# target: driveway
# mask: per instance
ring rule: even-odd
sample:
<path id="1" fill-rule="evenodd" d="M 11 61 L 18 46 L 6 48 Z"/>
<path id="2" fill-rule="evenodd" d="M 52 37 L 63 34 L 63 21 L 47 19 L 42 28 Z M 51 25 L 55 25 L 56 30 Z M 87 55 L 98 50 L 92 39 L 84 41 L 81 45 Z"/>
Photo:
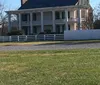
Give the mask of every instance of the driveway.
<path id="1" fill-rule="evenodd" d="M 85 49 L 89 48 L 93 49 L 94 48 L 100 48 L 100 43 L 84 43 L 82 44 L 48 44 L 34 45 L 28 45 L 24 46 L 26 45 L 22 46 L 0 46 L 0 51 L 14 51 L 27 50 L 51 50 L 64 49 L 81 49 L 79 48 L 83 49 L 87 48 Z"/>

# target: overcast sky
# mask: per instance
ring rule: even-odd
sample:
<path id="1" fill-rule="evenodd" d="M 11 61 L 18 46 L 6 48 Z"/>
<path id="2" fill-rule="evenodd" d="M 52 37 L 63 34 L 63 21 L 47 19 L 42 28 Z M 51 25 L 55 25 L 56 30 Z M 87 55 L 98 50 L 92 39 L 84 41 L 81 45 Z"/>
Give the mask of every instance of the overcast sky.
<path id="1" fill-rule="evenodd" d="M 1 2 L 6 4 L 7 8 L 7 10 L 11 9 L 10 10 L 18 9 L 20 6 L 20 1 L 22 0 L 0 0 Z M 98 4 L 100 3 L 100 0 L 90 0 L 90 3 L 93 8 Z"/>

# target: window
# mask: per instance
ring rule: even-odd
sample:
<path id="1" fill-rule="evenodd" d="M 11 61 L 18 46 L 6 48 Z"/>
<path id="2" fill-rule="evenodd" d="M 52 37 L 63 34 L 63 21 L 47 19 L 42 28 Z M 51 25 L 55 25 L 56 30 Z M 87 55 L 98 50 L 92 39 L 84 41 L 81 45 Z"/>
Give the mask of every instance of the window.
<path id="1" fill-rule="evenodd" d="M 65 25 L 62 25 L 62 32 L 66 31 L 65 30 Z"/>
<path id="2" fill-rule="evenodd" d="M 22 14 L 22 21 L 27 21 L 27 14 Z"/>
<path id="3" fill-rule="evenodd" d="M 33 21 L 36 21 L 37 20 L 36 15 L 36 13 L 33 13 Z"/>
<path id="4" fill-rule="evenodd" d="M 89 4 L 89 0 L 87 0 L 86 4 L 87 2 L 87 6 Z"/>
<path id="5" fill-rule="evenodd" d="M 87 3 L 89 3 L 89 0 L 87 0 Z"/>
<path id="6" fill-rule="evenodd" d="M 33 31 L 33 33 L 37 33 L 37 28 L 38 27 L 34 26 Z"/>
<path id="7" fill-rule="evenodd" d="M 55 12 L 55 15 L 56 19 L 60 19 L 60 12 Z"/>
<path id="8" fill-rule="evenodd" d="M 70 12 L 68 10 L 68 18 L 70 18 Z"/>
<path id="9" fill-rule="evenodd" d="M 65 12 L 63 10 L 62 15 L 62 19 L 65 19 Z"/>

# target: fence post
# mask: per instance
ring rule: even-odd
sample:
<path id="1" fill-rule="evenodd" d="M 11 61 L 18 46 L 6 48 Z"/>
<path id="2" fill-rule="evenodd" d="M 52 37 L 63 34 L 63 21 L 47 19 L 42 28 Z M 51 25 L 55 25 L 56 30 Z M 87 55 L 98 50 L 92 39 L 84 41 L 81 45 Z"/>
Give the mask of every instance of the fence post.
<path id="1" fill-rule="evenodd" d="M 9 42 L 13 41 L 12 40 L 10 35 L 9 38 Z"/>
<path id="2" fill-rule="evenodd" d="M 46 35 L 44 35 L 44 42 L 46 39 Z"/>
<path id="3" fill-rule="evenodd" d="M 17 36 L 18 40 L 19 43 L 19 36 Z"/>
<path id="4" fill-rule="evenodd" d="M 54 42 L 56 39 L 56 35 L 54 33 Z"/>
<path id="5" fill-rule="evenodd" d="M 27 34 L 26 37 L 25 41 L 27 41 Z"/>
<path id="6" fill-rule="evenodd" d="M 37 35 L 35 35 L 35 39 L 37 42 Z"/>

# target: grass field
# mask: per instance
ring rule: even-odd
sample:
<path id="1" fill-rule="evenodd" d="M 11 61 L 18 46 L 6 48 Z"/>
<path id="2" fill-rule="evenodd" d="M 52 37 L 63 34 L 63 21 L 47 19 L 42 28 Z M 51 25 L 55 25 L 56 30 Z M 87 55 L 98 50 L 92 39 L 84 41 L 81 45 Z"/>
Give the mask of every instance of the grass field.
<path id="1" fill-rule="evenodd" d="M 100 49 L 75 49 L 71 50 L 65 50 L 41 51 L 22 51 L 0 52 L 0 85 L 100 85 Z"/>
<path id="2" fill-rule="evenodd" d="M 79 41 L 41 41 L 27 42 L 0 42 L 0 46 L 18 46 L 21 45 L 19 46 L 28 45 L 34 45 L 47 44 L 76 44 L 89 43 L 100 43 L 100 40 L 81 40 Z"/>

